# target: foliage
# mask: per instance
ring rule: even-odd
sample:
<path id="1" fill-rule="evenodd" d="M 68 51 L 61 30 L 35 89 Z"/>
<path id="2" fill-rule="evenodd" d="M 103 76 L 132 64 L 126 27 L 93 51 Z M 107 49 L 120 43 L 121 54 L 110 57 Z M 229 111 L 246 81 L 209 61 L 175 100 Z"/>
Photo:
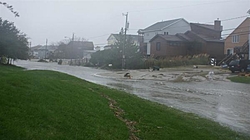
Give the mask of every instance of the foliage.
<path id="1" fill-rule="evenodd" d="M 249 137 L 226 128 L 213 121 L 205 119 L 190 113 L 186 113 L 172 108 L 145 100 L 124 92 L 93 84 L 69 75 L 50 71 L 23 71 L 23 69 L 12 66 L 0 66 L 0 85 L 2 85 L 0 89 L 0 108 L 1 112 L 0 117 L 0 139 L 70 139 L 76 139 L 111 140 L 109 139 L 125 140 L 129 139 L 130 130 L 125 126 L 131 124 L 131 122 L 126 123 L 121 120 L 124 119 L 134 121 L 134 126 L 138 131 L 133 132 L 140 139 L 158 140 L 169 139 L 184 139 L 188 140 L 201 139 L 220 139 L 224 140 L 243 139 L 249 139 Z M 121 110 L 123 114 L 115 114 L 116 112 L 111 109 L 116 104 Z M 114 101 L 112 105 L 105 95 Z M 122 115 L 121 118 L 117 118 L 116 115 Z"/>
<path id="2" fill-rule="evenodd" d="M 209 56 L 210 55 L 204 54 L 198 54 L 200 55 L 186 56 L 181 56 L 169 58 L 159 59 L 150 58 L 145 61 L 145 65 L 149 68 L 149 67 L 158 66 L 163 68 L 166 67 L 184 66 L 189 65 L 204 65 L 208 64 Z"/>
<path id="3" fill-rule="evenodd" d="M 7 2 L 1 2 L 0 0 L 0 6 L 2 4 L 4 6 L 12 12 L 15 16 L 15 17 L 19 17 L 19 13 L 16 11 L 14 11 L 13 6 L 6 3 Z"/>
<path id="4" fill-rule="evenodd" d="M 63 42 L 59 42 L 58 46 L 54 54 L 55 58 L 60 59 L 66 58 L 66 54 L 67 44 L 66 44 Z"/>
<path id="5" fill-rule="evenodd" d="M 125 60 L 125 69 L 133 69 L 144 68 L 144 62 L 143 62 L 141 54 L 139 52 L 139 47 L 133 44 L 132 39 L 127 37 L 125 42 L 125 37 L 123 33 L 122 35 L 122 32 L 119 35 L 115 44 L 110 46 L 112 48 L 110 49 L 101 51 L 97 51 L 97 52 L 92 54 L 91 57 L 90 62 L 96 66 L 105 67 L 106 67 L 110 64 L 112 64 L 112 67 L 110 68 L 118 69 L 122 68 L 122 59 L 123 53 L 122 53 L 124 50 Z"/>
<path id="6" fill-rule="evenodd" d="M 233 82 L 243 83 L 250 84 L 250 77 L 244 76 L 237 76 L 228 78 L 229 79 Z"/>
<path id="7" fill-rule="evenodd" d="M 0 56 L 4 56 L 8 58 L 8 63 L 10 58 L 15 59 L 27 59 L 29 55 L 28 54 L 28 42 L 25 34 L 21 33 L 20 32 L 14 25 L 14 23 L 12 23 L 6 20 L 2 20 L 2 18 L 0 18 Z"/>

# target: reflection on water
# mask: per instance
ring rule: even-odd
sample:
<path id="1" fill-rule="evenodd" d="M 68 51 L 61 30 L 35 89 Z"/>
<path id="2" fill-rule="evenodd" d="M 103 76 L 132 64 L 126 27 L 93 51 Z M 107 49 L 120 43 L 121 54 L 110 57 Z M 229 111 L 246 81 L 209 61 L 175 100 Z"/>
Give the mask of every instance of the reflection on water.
<path id="1" fill-rule="evenodd" d="M 229 82 L 217 81 L 175 83 L 164 81 L 144 80 L 122 79 L 117 79 L 105 77 L 97 76 L 96 73 L 103 73 L 108 71 L 97 69 L 83 67 L 73 66 L 67 66 L 59 65 L 51 63 L 50 64 L 33 62 L 25 61 L 18 61 L 16 65 L 24 67 L 28 69 L 37 69 L 52 70 L 61 72 L 65 73 L 99 84 L 126 91 L 130 93 L 135 94 L 140 97 L 146 99 L 153 101 L 182 110 L 187 112 L 191 112 L 214 120 L 222 124 L 230 127 L 235 130 L 250 133 L 250 86 L 247 84 L 241 84 Z"/>

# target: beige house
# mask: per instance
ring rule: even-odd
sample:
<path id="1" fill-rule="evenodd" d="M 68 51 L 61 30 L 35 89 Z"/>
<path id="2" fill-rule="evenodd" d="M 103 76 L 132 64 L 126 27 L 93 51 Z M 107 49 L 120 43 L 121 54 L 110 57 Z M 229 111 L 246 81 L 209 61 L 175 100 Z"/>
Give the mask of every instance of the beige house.
<path id="1" fill-rule="evenodd" d="M 248 17 L 231 33 L 225 40 L 224 54 L 227 55 L 238 53 L 236 50 L 239 48 L 239 49 L 243 48 L 241 49 L 245 48 L 245 52 L 241 52 L 242 54 L 246 53 L 245 54 L 249 53 L 249 50 L 247 53 L 248 48 L 246 48 L 249 44 L 248 43 L 250 32 L 250 17 Z"/>

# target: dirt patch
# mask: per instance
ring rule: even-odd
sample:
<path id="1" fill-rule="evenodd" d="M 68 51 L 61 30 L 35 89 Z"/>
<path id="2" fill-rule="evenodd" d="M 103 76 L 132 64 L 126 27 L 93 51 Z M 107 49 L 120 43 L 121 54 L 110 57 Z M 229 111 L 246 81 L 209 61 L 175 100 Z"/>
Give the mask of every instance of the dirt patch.
<path id="1" fill-rule="evenodd" d="M 99 94 L 103 97 L 107 99 L 109 102 L 109 108 L 113 111 L 115 116 L 120 120 L 125 123 L 128 129 L 129 129 L 130 137 L 129 135 L 129 140 L 139 140 L 139 138 L 134 134 L 140 131 L 136 129 L 135 126 L 137 123 L 136 121 L 132 121 L 127 119 L 123 117 L 125 113 L 125 111 L 119 107 L 118 103 L 116 101 L 105 94 L 103 93 L 99 93 L 90 88 L 89 90 L 90 90 Z"/>

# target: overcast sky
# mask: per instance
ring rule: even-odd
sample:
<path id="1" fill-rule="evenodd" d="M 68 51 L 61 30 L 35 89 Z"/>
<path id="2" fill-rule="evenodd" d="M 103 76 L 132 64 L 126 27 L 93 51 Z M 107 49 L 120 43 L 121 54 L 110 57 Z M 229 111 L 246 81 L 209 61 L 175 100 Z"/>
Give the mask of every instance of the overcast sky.
<path id="1" fill-rule="evenodd" d="M 143 29 L 157 22 L 179 18 L 183 18 L 189 22 L 213 24 L 213 21 L 218 18 L 222 20 L 222 25 L 225 30 L 222 34 L 225 36 L 233 30 L 227 30 L 227 29 L 235 28 L 248 16 L 247 12 L 250 8 L 250 0 L 164 0 L 160 1 L 150 0 L 131 0 L 127 1 L 121 0 L 93 0 L 89 1 L 85 0 L 0 0 L 2 2 L 6 2 L 14 7 L 14 10 L 19 13 L 20 17 L 15 17 L 7 8 L 0 4 L 0 16 L 4 19 L 15 23 L 15 26 L 29 37 L 32 44 L 32 46 L 40 44 L 44 46 L 47 38 L 48 40 L 48 44 L 56 43 L 71 38 L 73 33 L 74 33 L 77 38 L 85 39 L 94 42 L 95 46 L 99 45 L 100 46 L 107 44 L 107 38 L 112 33 L 118 33 L 125 23 L 125 17 L 121 14 L 128 12 L 128 20 L 130 24 L 128 34 L 136 34 L 139 29 Z"/>

